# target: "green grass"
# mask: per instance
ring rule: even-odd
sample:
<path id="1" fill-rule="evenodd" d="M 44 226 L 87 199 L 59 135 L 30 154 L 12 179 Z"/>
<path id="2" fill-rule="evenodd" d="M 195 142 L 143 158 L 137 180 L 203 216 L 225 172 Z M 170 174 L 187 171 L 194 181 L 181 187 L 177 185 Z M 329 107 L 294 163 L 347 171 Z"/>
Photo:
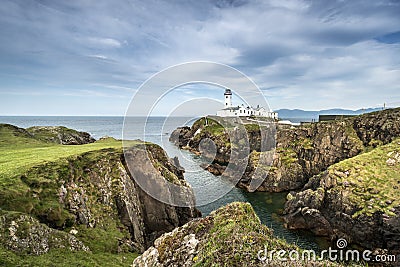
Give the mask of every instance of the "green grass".
<path id="1" fill-rule="evenodd" d="M 81 145 L 62 145 L 43 142 L 9 128 L 0 125 L 0 186 L 8 186 L 15 183 L 14 177 L 22 174 L 32 167 L 50 162 L 54 162 L 62 158 L 66 158 L 88 152 L 111 148 L 116 149 L 122 149 L 122 142 L 114 139 L 108 139 L 89 144 Z M 141 142 L 133 141 L 128 145 L 134 145 Z"/>
<path id="2" fill-rule="evenodd" d="M 130 236 L 129 232 L 123 227 L 118 218 L 105 218 L 102 223 L 102 224 L 94 228 L 88 227 L 85 225 L 78 225 L 75 227 L 78 232 L 75 236 L 87 246 L 90 248 L 93 253 L 109 252 L 114 254 L 123 253 L 133 252 L 131 248 L 127 246 L 119 246 L 119 240 L 129 240 Z M 118 247 L 121 251 L 118 251 Z"/>
<path id="3" fill-rule="evenodd" d="M 244 203 L 234 202 L 212 213 L 213 217 L 213 221 L 207 241 L 204 245 L 200 252 L 194 259 L 195 266 L 239 266 L 245 263 L 251 265 L 259 263 L 256 254 L 260 249 L 264 249 L 264 245 L 271 249 L 298 249 L 296 246 L 288 244 L 283 240 L 274 237 L 272 232 L 269 228 L 262 224 L 249 203 Z"/>
<path id="4" fill-rule="evenodd" d="M 276 151 L 280 156 L 282 164 L 289 165 L 298 161 L 297 155 L 295 151 L 291 148 L 288 148 L 280 147 L 276 149 Z"/>
<path id="5" fill-rule="evenodd" d="M 303 137 L 298 138 L 300 139 L 295 139 L 291 144 L 292 147 L 300 147 L 306 150 L 312 150 L 314 148 L 313 145 L 313 141 L 309 138 Z"/>
<path id="6" fill-rule="evenodd" d="M 34 147 L 39 145 L 40 146 L 47 145 L 41 141 L 36 139 L 26 131 L 23 129 L 10 125 L 4 124 L 0 124 L 0 149 L 5 148 L 22 147 L 20 146 L 27 147 Z M 49 145 L 51 144 L 46 144 Z"/>
<path id="7" fill-rule="evenodd" d="M 253 131 L 255 132 L 259 132 L 260 130 L 260 126 L 257 124 L 245 124 L 244 126 L 247 131 L 248 132 Z"/>
<path id="8" fill-rule="evenodd" d="M 3 248 L 0 244 L 0 266 L 7 266 L 11 267 L 18 266 L 36 266 L 40 267 L 45 266 L 61 266 L 59 267 L 80 266 L 131 266 L 133 261 L 138 255 L 137 253 L 121 253 L 117 254 L 109 253 L 94 253 L 79 251 L 71 251 L 63 249 L 54 249 L 45 254 L 37 256 L 33 255 L 19 255 Z"/>
<path id="9" fill-rule="evenodd" d="M 335 190 L 342 190 L 348 193 L 348 199 L 360 209 L 353 216 L 355 217 L 361 214 L 371 215 L 379 210 L 387 215 L 394 216 L 393 209 L 400 205 L 400 162 L 393 165 L 387 164 L 387 160 L 397 153 L 400 153 L 400 139 L 397 139 L 390 143 L 376 148 L 370 151 L 338 163 L 328 168 L 330 174 L 336 177 L 339 185 Z"/>
<path id="10" fill-rule="evenodd" d="M 99 150 L 107 148 L 121 148 L 121 141 L 116 141 L 108 143 L 95 143 L 84 145 L 42 145 L 26 147 L 21 147 L 15 146 L 8 148 L 0 147 L 0 179 L 13 176 L 16 174 L 23 173 L 28 169 L 34 166 L 48 162 L 55 161 L 61 158 L 66 158 L 74 155 L 81 154 L 86 152 Z"/>

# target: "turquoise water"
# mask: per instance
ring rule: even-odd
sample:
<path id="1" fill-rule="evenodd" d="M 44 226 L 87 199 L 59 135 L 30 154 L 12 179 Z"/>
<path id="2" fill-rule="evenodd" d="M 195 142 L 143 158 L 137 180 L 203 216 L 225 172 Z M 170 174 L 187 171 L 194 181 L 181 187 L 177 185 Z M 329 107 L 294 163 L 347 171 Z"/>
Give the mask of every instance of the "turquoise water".
<path id="1" fill-rule="evenodd" d="M 131 127 L 125 128 L 125 136 L 131 139 L 141 139 L 161 145 L 170 157 L 178 156 L 181 164 L 185 169 L 185 178 L 192 186 L 196 196 L 198 207 L 204 215 L 208 215 L 212 211 L 228 203 L 236 201 L 250 202 L 262 222 L 274 230 L 274 234 L 285 239 L 291 243 L 295 243 L 305 249 L 310 249 L 319 250 L 329 245 L 322 239 L 314 237 L 310 232 L 296 231 L 289 230 L 283 227 L 283 223 L 279 215 L 283 207 L 285 199 L 286 193 L 271 193 L 261 192 L 249 193 L 235 187 L 229 182 L 213 175 L 198 166 L 203 162 L 201 158 L 187 151 L 179 149 L 168 141 L 168 137 L 173 130 L 182 125 L 192 125 L 194 118 L 174 117 L 175 118 L 151 117 L 147 119 L 143 117 L 132 117 L 128 120 Z M 122 134 L 124 119 L 123 117 L 42 117 L 32 116 L 32 117 L 20 116 L 0 117 L 0 123 L 9 123 L 24 128 L 32 126 L 54 126 L 61 125 L 82 131 L 89 132 L 97 139 L 103 136 L 111 136 L 117 138 L 122 138 Z"/>
<path id="2" fill-rule="evenodd" d="M 305 249 L 312 249 L 318 251 L 329 246 L 325 239 L 316 237 L 311 233 L 307 231 L 295 231 L 286 229 L 280 216 L 284 205 L 287 193 L 254 192 L 250 193 L 238 188 L 232 186 L 230 182 L 223 179 L 203 170 L 199 165 L 202 161 L 200 157 L 184 150 L 180 150 L 173 145 L 169 143 L 163 146 L 169 155 L 178 156 L 181 164 L 185 169 L 185 178 L 192 186 L 196 196 L 198 208 L 204 216 L 224 205 L 236 201 L 249 202 L 253 207 L 260 219 L 262 223 L 273 229 L 276 236 L 283 238 L 290 243 L 294 243 Z"/>

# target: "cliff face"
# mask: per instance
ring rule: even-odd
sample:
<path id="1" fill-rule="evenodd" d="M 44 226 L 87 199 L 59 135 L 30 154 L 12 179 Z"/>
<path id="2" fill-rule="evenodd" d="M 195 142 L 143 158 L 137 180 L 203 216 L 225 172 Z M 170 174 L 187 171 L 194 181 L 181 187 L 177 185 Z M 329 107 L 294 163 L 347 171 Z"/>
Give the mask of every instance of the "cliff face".
<path id="1" fill-rule="evenodd" d="M 400 254 L 400 196 L 399 192 L 400 184 L 400 139 L 397 139 L 386 145 L 378 147 L 369 152 L 330 166 L 327 171 L 313 177 L 309 181 L 298 193 L 289 193 L 284 216 L 287 227 L 293 229 L 309 229 L 318 235 L 330 236 L 332 239 L 345 237 L 348 242 L 372 249 L 379 248 L 388 249 L 390 253 Z"/>
<path id="2" fill-rule="evenodd" d="M 264 256 L 268 257 L 268 251 L 289 250 L 295 250 L 301 253 L 299 248 L 273 236 L 272 230 L 261 224 L 249 203 L 232 203 L 213 212 L 208 216 L 204 218 L 194 220 L 161 236 L 155 241 L 154 245 L 147 250 L 133 262 L 133 266 L 158 266 L 156 267 L 186 266 L 289 266 L 287 261 L 283 261 L 273 258 L 267 262 L 262 261 Z M 304 261 L 300 260 L 296 260 L 290 261 L 290 266 L 341 266 L 338 264 L 327 261 Z M 265 249 L 267 249 L 267 255 L 265 255 Z M 259 253 L 261 260 L 257 257 Z"/>
<path id="3" fill-rule="evenodd" d="M 111 253 L 142 252 L 151 245 L 156 238 L 200 215 L 199 211 L 194 208 L 194 196 L 190 187 L 184 180 L 182 168 L 176 168 L 173 160 L 168 158 L 162 148 L 156 145 L 137 142 L 127 149 L 127 154 L 134 156 L 125 158 L 121 146 L 121 142 L 104 140 L 98 143 L 73 147 L 57 145 L 38 144 L 35 139 L 30 145 L 35 147 L 22 150 L 23 163 L 32 158 L 24 152 L 32 153 L 34 158 L 36 151 L 52 153 L 58 156 L 51 161 L 20 169 L 25 171 L 11 175 L 0 167 L 0 233 L 1 247 L 20 255 L 30 254 L 39 255 L 59 249 L 82 251 L 91 251 L 95 253 Z M 174 181 L 187 192 L 186 200 L 193 207 L 177 207 L 165 204 L 151 197 L 139 187 L 135 179 L 135 175 L 145 175 L 160 180 Z M 133 175 L 128 171 L 127 163 L 130 159 L 140 166 L 153 166 L 149 168 L 139 168 Z M 63 157 L 60 153 L 64 150 L 72 155 Z M 3 155 L 7 155 L 9 148 L 2 147 Z M 23 137 L 25 142 L 30 137 L 28 135 Z M 71 153 L 71 149 L 76 150 L 76 154 Z"/>
<path id="4" fill-rule="evenodd" d="M 121 151 L 109 149 L 100 151 L 91 152 L 80 155 L 76 158 L 50 163 L 31 169 L 20 178 L 27 187 L 21 196 L 6 196 L 1 205 L 3 209 L 24 212 L 36 217 L 41 222 L 52 228 L 62 230 L 76 228 L 78 237 L 91 229 L 101 229 L 105 231 L 116 231 L 121 228 L 119 240 L 114 240 L 113 250 L 117 251 L 132 247 L 132 250 L 143 251 L 161 234 L 185 223 L 190 219 L 199 215 L 195 208 L 182 208 L 169 206 L 154 199 L 141 190 L 127 171 Z M 142 153 L 134 153 L 139 150 L 143 151 L 145 147 L 136 147 L 131 149 L 135 156 L 135 160 L 140 163 L 147 160 Z M 182 171 L 175 168 L 168 162 L 159 163 L 167 166 L 172 174 L 183 180 Z M 151 153 L 155 159 L 166 156 L 161 148 L 153 149 Z M 157 171 L 154 169 L 142 171 Z"/>
<path id="5" fill-rule="evenodd" d="M 259 159 L 269 152 L 262 148 L 261 139 L 261 132 L 254 126 L 246 125 L 248 143 L 241 147 L 247 149 L 251 152 L 249 159 L 236 162 L 247 166 L 242 177 L 237 185 L 250 191 L 255 189 L 251 187 L 252 179 L 261 177 L 264 181 L 256 190 L 263 191 L 283 191 L 299 189 L 307 182 L 309 178 L 325 170 L 331 165 L 345 159 L 356 156 L 367 148 L 390 142 L 393 138 L 400 135 L 400 109 L 391 109 L 363 115 L 339 121 L 315 123 L 298 127 L 277 126 L 276 137 L 276 150 L 270 167 L 266 167 L 259 163 Z M 202 139 L 212 140 L 216 147 L 215 157 L 212 163 L 204 168 L 217 175 L 233 175 L 224 172 L 231 159 L 232 148 L 230 138 L 238 139 L 242 136 L 236 136 L 234 131 L 228 134 L 226 129 L 216 123 L 209 123 L 205 127 L 205 122 L 203 118 L 194 124 L 191 128 L 187 127 L 179 128 L 172 133 L 170 140 L 180 147 L 185 148 L 200 154 L 199 145 Z M 267 149 L 271 144 L 264 144 Z"/>

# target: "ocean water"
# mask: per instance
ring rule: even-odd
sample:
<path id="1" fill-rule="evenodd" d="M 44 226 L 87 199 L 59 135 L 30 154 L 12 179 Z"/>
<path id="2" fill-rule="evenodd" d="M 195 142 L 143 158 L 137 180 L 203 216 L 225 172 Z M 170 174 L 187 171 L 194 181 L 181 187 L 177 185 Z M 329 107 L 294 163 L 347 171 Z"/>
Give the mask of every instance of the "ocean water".
<path id="1" fill-rule="evenodd" d="M 285 239 L 291 243 L 295 243 L 305 249 L 310 249 L 319 250 L 327 247 L 328 245 L 325 239 L 317 238 L 310 233 L 305 231 L 294 231 L 284 228 L 283 223 L 279 215 L 282 210 L 285 200 L 286 193 L 269 193 L 261 192 L 249 193 L 232 186 L 229 182 L 222 179 L 204 170 L 199 165 L 203 162 L 201 158 L 187 151 L 179 149 L 168 141 L 169 136 L 172 131 L 180 126 L 186 125 L 190 126 L 197 118 L 177 117 L 130 117 L 124 122 L 124 117 L 104 117 L 82 116 L 77 117 L 59 116 L 0 116 L 0 123 L 9 123 L 24 128 L 35 126 L 64 126 L 81 131 L 89 132 L 93 137 L 97 139 L 104 136 L 110 136 L 119 139 L 123 138 L 128 139 L 140 139 L 158 144 L 163 147 L 170 157 L 178 157 L 181 165 L 185 168 L 185 178 L 191 185 L 195 193 L 196 198 L 196 202 L 203 215 L 207 215 L 212 211 L 228 203 L 236 201 L 250 202 L 263 223 L 274 230 L 274 234 Z"/>

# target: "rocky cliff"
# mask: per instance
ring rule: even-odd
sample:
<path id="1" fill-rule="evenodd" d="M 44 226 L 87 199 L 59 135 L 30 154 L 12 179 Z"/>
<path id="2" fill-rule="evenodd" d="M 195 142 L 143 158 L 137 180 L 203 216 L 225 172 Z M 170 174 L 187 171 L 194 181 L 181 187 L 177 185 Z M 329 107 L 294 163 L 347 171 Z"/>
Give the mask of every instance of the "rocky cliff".
<path id="1" fill-rule="evenodd" d="M 204 218 L 193 220 L 183 226 L 163 235 L 156 240 L 153 246 L 146 251 L 133 262 L 133 266 L 143 267 L 146 266 L 163 267 L 186 266 L 341 266 L 338 264 L 327 261 L 308 261 L 294 258 L 292 261 L 280 260 L 274 256 L 270 258 L 268 251 L 273 251 L 284 250 L 288 253 L 293 250 L 301 255 L 301 251 L 297 246 L 288 244 L 284 241 L 273 236 L 272 230 L 261 224 L 253 209 L 249 203 L 232 203 L 213 212 L 208 216 Z M 285 258 L 289 258 L 286 254 Z"/>
<path id="2" fill-rule="evenodd" d="M 376 148 L 371 151 L 333 165 L 323 172 L 311 178 L 307 184 L 297 193 L 293 192 L 288 195 L 288 200 L 285 206 L 285 221 L 288 228 L 293 229 L 309 229 L 318 235 L 328 236 L 333 239 L 340 238 L 345 238 L 348 242 L 372 249 L 380 248 L 386 249 L 392 254 L 397 254 L 400 261 L 400 139 L 396 139 L 390 143 Z M 378 136 L 383 134 L 377 131 Z"/>
<path id="3" fill-rule="evenodd" d="M 195 122 L 191 128 L 187 127 L 178 128 L 171 135 L 170 140 L 180 147 L 201 154 L 208 150 L 212 150 L 210 145 L 207 149 L 199 149 L 202 140 L 211 140 L 215 148 L 215 157 L 211 163 L 202 167 L 217 175 L 223 174 L 231 177 L 232 172 L 225 172 L 226 167 L 229 163 L 246 166 L 242 176 L 237 185 L 250 191 L 256 190 L 263 191 L 283 191 L 299 189 L 307 182 L 309 178 L 325 170 L 331 165 L 345 159 L 353 157 L 366 150 L 387 143 L 400 134 L 400 109 L 388 109 L 338 121 L 314 123 L 295 127 L 281 125 L 277 126 L 275 138 L 262 138 L 258 125 L 250 124 L 244 125 L 247 132 L 245 137 L 238 131 L 230 131 L 228 127 L 224 127 L 219 123 L 209 118 L 206 123 L 204 118 Z M 236 148 L 232 144 L 232 138 L 236 140 L 247 139 L 248 141 L 241 144 L 237 150 L 247 150 L 251 153 L 248 158 L 238 159 L 232 159 L 232 154 Z M 258 162 L 263 157 L 270 152 L 275 152 L 271 160 L 271 166 L 264 166 Z M 276 151 L 268 151 L 272 144 L 262 144 L 263 140 L 276 140 Z M 251 188 L 251 182 L 255 179 L 265 179 L 258 188 Z M 275 134 L 272 130 L 267 134 Z"/>
<path id="4" fill-rule="evenodd" d="M 134 175 L 141 175 L 140 171 L 147 177 L 151 177 L 155 180 L 172 180 L 188 192 L 187 199 L 194 206 L 194 196 L 190 187 L 183 179 L 183 169 L 175 167 L 173 160 L 168 158 L 162 148 L 156 145 L 134 141 L 126 151 L 130 157 L 124 157 L 120 141 L 104 140 L 91 144 L 72 147 L 38 142 L 35 137 L 31 137 L 31 143 L 27 143 L 31 135 L 24 131 L 14 131 L 10 134 L 9 127 L 5 130 L 0 127 L 0 138 L 14 141 L 7 146 L 0 146 L 1 153 L 0 160 L 0 234 L 1 245 L 0 253 L 6 253 L 5 262 L 11 265 L 6 259 L 30 254 L 39 255 L 61 250 L 72 251 L 90 251 L 95 254 L 108 253 L 116 254 L 121 253 L 142 252 L 153 244 L 154 240 L 162 234 L 184 224 L 193 218 L 201 215 L 194 207 L 178 207 L 165 204 L 151 197 L 138 186 Z M 143 168 L 133 175 L 128 171 L 127 164 L 129 160 L 141 165 L 152 165 L 152 168 Z M 15 161 L 11 172 L 10 162 L 19 158 L 19 162 Z M 40 161 L 40 158 L 46 158 L 45 162 Z"/>

